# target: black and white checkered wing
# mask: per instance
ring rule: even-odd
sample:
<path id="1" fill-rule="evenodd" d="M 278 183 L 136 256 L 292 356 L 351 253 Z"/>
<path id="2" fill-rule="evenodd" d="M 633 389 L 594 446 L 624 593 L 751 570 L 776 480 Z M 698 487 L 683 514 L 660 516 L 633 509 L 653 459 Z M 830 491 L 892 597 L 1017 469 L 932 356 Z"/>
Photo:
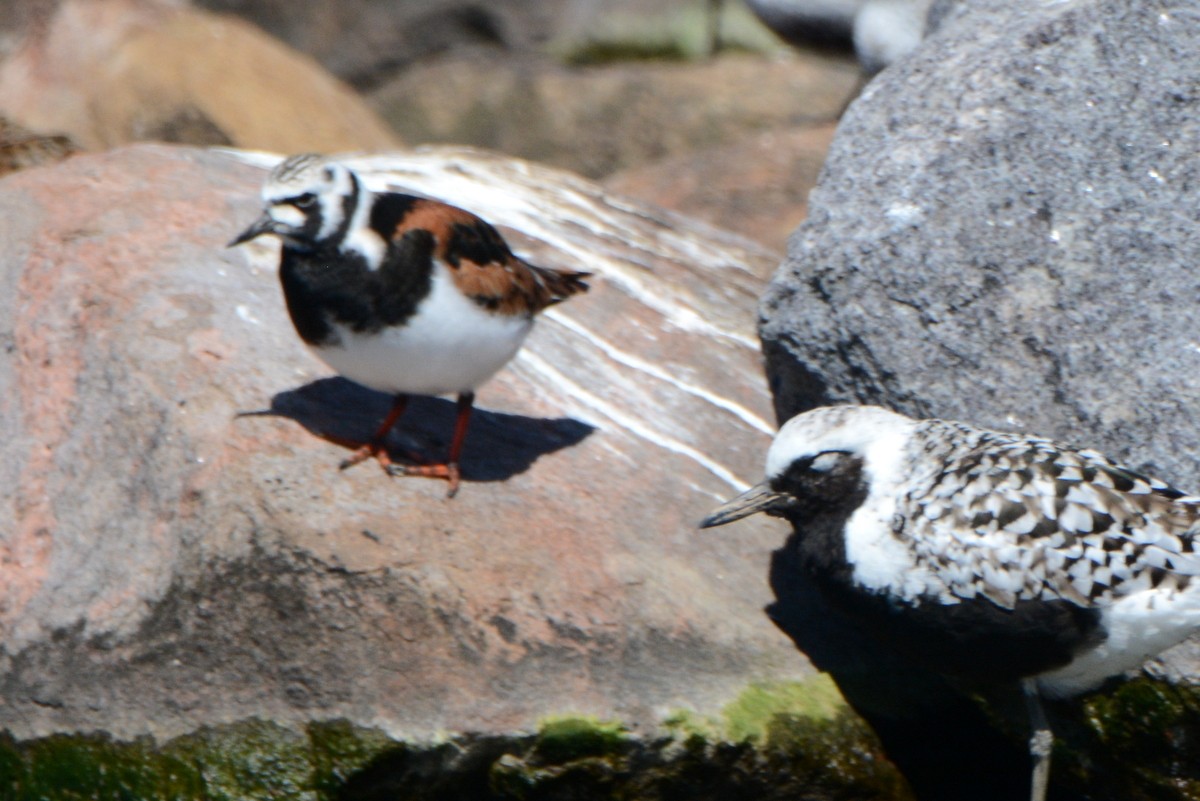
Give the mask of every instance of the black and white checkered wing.
<path id="1" fill-rule="evenodd" d="M 1082 606 L 1103 605 L 1142 589 L 1181 589 L 1200 573 L 1200 498 L 1189 498 L 1164 483 L 1129 470 L 1092 451 L 1074 451 L 1042 439 L 978 432 L 951 450 L 925 478 L 922 489 L 907 495 L 904 514 L 918 562 L 937 575 L 951 596 L 966 600 L 981 595 L 1008 609 L 1021 600 L 1066 600 Z"/>

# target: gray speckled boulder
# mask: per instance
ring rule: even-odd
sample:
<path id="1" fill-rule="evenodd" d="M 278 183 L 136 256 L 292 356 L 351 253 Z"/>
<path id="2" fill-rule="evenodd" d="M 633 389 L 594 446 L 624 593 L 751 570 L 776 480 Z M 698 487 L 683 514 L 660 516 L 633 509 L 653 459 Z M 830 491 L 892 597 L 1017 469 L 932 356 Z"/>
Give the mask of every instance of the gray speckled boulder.
<path id="1" fill-rule="evenodd" d="M 938 5 L 938 27 L 913 53 L 877 76 L 844 115 L 809 210 L 760 306 L 760 330 L 779 418 L 831 401 L 877 403 L 909 414 L 966 420 L 977 425 L 1038 433 L 1099 449 L 1192 491 L 1200 491 L 1200 217 L 1196 202 L 1200 183 L 1200 15 L 1181 6 L 1106 0 L 1014 4 L 1004 0 Z M 961 696 L 843 629 L 821 640 L 820 621 L 829 618 L 803 594 L 797 572 L 778 557 L 773 572 L 777 621 L 869 720 L 921 798 L 1027 798 L 1028 762 L 1011 751 L 1025 725 L 1016 721 L 1008 746 Z M 1076 781 L 1065 755 L 1052 773 L 1053 798 L 1133 798 L 1143 793 L 1122 786 L 1168 785 L 1171 769 L 1159 765 L 1130 780 L 1097 773 L 1124 760 L 1093 753 Z M 1054 709 L 1055 730 L 1075 755 L 1096 745 L 1077 735 L 1085 721 L 1102 721 L 1113 697 L 1170 697 L 1173 691 L 1135 683 Z M 1194 643 L 1171 650 L 1150 672 L 1194 684 L 1200 671 Z M 1137 744 L 1129 765 L 1148 765 L 1156 735 L 1152 725 L 1120 741 Z"/>
<path id="2" fill-rule="evenodd" d="M 942 18 L 941 27 L 913 55 L 873 81 L 844 117 L 811 205 L 810 217 L 793 236 L 788 257 L 761 303 L 761 331 L 780 418 L 828 401 L 876 402 L 907 413 L 967 420 L 978 425 L 1035 432 L 1100 449 L 1191 490 L 1200 489 L 1200 239 L 1198 135 L 1200 127 L 1200 16 L 1184 8 L 1106 0 L 1013 5 L 1003 0 L 981 0 Z"/>

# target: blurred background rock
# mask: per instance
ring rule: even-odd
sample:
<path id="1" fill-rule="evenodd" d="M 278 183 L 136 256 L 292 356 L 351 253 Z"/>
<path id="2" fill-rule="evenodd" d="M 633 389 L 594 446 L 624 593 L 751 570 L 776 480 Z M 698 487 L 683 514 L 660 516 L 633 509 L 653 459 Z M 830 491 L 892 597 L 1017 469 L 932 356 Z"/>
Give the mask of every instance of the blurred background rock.
<path id="1" fill-rule="evenodd" d="M 84 149 L 104 149 L 139 139 L 281 151 L 380 150 L 430 143 L 474 145 L 572 170 L 621 191 L 747 235 L 778 251 L 801 219 L 837 118 L 868 72 L 854 59 L 855 20 L 897 5 L 914 8 L 909 21 L 923 15 L 928 0 L 504 0 L 484 4 L 459 0 L 408 0 L 404 2 L 288 0 L 0 0 L 0 115 L 23 129 L 20 151 L 51 159 L 62 149 L 30 147 L 30 136 L 58 136 Z M 863 63 L 878 69 L 878 53 L 862 54 Z M 901 40 L 914 27 L 895 26 Z"/>

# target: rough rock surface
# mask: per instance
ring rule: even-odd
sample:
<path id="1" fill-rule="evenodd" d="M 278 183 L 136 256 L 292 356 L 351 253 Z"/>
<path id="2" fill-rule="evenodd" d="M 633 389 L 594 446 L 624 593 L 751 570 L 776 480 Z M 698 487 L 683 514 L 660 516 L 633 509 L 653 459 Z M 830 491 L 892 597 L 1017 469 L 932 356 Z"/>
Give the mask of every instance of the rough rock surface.
<path id="1" fill-rule="evenodd" d="M 345 0 L 335 4 L 320 0 L 196 0 L 195 5 L 241 15 L 300 51 L 312 55 L 336 75 L 360 87 L 373 86 L 409 66 L 444 53 L 489 47 L 491 60 L 503 60 L 511 54 L 550 50 L 566 56 L 611 45 L 635 51 L 661 49 L 681 55 L 698 52 L 707 45 L 711 25 L 718 24 L 725 40 L 754 48 L 771 47 L 772 35 L 735 0 L 720 3 L 720 20 L 712 18 L 712 4 L 706 0 L 497 0 L 483 4 L 469 0 L 407 0 L 403 3 L 381 3 L 368 0 Z"/>
<path id="2" fill-rule="evenodd" d="M 726 144 L 680 154 L 659 161 L 630 168 L 604 178 L 604 185 L 611 190 L 655 203 L 739 233 L 782 253 L 791 232 L 806 217 L 809 194 L 816 182 L 836 126 L 831 122 L 763 132 Z"/>
<path id="3" fill-rule="evenodd" d="M 967 0 L 934 0 L 931 4 L 927 14 L 926 23 L 926 34 L 931 35 L 941 28 L 942 24 L 955 15 L 966 12 L 968 8 Z"/>
<path id="4" fill-rule="evenodd" d="M 982 426 L 1032 432 L 1100 450 L 1194 492 L 1200 490 L 1200 305 L 1200 274 L 1195 269 L 1200 213 L 1195 202 L 1200 166 L 1195 156 L 1200 135 L 1200 24 L 1188 8 L 1097 0 L 1017 6 L 1000 0 L 979 0 L 941 18 L 941 27 L 912 54 L 875 78 L 843 117 L 805 221 L 790 241 L 789 258 L 774 278 L 760 307 L 760 329 L 779 418 L 829 402 L 877 403 L 913 415 L 960 419 Z M 949 693 L 912 694 L 926 677 L 907 676 L 841 633 L 837 653 L 825 660 L 809 645 L 818 609 L 789 629 L 818 665 L 832 670 L 860 710 L 872 706 L 884 742 L 913 779 L 918 774 L 894 745 L 907 743 L 931 782 L 951 780 L 974 786 L 979 775 L 1000 776 L 1000 770 L 980 770 L 979 755 L 999 752 L 973 747 L 952 755 L 944 750 L 987 734 L 987 721 L 954 727 L 956 739 L 922 738 L 934 727 L 898 722 L 904 702 L 916 707 L 935 694 L 951 708 L 942 718 L 975 716 Z M 1194 683 L 1200 672 L 1196 646 L 1187 643 L 1169 652 L 1151 672 Z M 1051 714 L 1061 735 L 1079 730 L 1089 714 L 1069 704 Z M 1022 787 L 1028 772 L 1014 754 L 1003 774 Z M 1103 777 L 1086 772 L 1088 797 L 1104 797 Z M 777 592 L 795 576 L 778 560 Z M 1077 754 L 1088 751 L 1076 738 L 1069 747 Z M 1151 737 L 1152 723 L 1137 738 Z"/>
<path id="5" fill-rule="evenodd" d="M 371 103 L 407 141 L 456 143 L 487 147 L 597 177 L 692 151 L 743 141 L 749 134 L 834 120 L 856 88 L 859 72 L 853 62 L 800 53 L 773 60 L 744 54 L 729 54 L 704 63 L 622 63 L 586 68 L 565 68 L 542 58 L 495 60 L 476 57 L 447 58 L 416 66 L 370 94 Z"/>
<path id="6" fill-rule="evenodd" d="M 536 0 L 507 0 L 483 4 L 461 0 L 408 0 L 402 4 L 355 0 L 333 3 L 317 0 L 282 2 L 275 0 L 199 0 L 195 4 L 212 10 L 242 15 L 272 35 L 317 59 L 336 75 L 355 83 L 373 83 L 382 72 L 409 64 L 450 49 L 479 44 L 497 45 L 507 48 L 525 49 L 550 37 L 554 19 L 567 3 Z"/>
<path id="7" fill-rule="evenodd" d="M 30 167 L 62 160 L 68 156 L 80 150 L 67 136 L 32 132 L 0 116 L 0 175 Z"/>
<path id="8" fill-rule="evenodd" d="M 1196 91 L 1200 30 L 1192 15 L 1098 0 L 1015 10 L 1007 3 L 977 3 L 897 68 L 880 75 L 851 107 L 840 127 L 805 221 L 791 242 L 790 257 L 763 300 L 761 328 L 782 417 L 827 400 L 878 402 L 915 414 L 965 419 L 978 425 L 1035 432 L 1100 449 L 1189 489 L 1200 489 L 1200 352 L 1195 335 L 1200 276 L 1193 268 L 1199 214 L 1194 199 L 1200 165 L 1194 157 L 1200 126 L 1200 95 Z"/>
<path id="9" fill-rule="evenodd" d="M 470 151 L 420 151 L 358 161 L 373 183 L 427 193 L 473 209 L 502 226 L 519 252 L 540 263 L 595 271 L 593 291 L 546 313 L 518 359 L 482 390 L 464 457 L 464 486 L 451 502 L 441 481 L 387 478 L 373 463 L 338 473 L 346 449 L 322 437 L 367 438 L 390 400 L 331 376 L 291 331 L 275 276 L 276 246 L 263 242 L 227 251 L 223 244 L 257 214 L 262 169 L 226 152 L 141 145 L 15 173 L 0 182 L 0 238 L 8 255 L 0 269 L 0 515 L 10 523 L 0 529 L 0 721 L 18 739 L 64 730 L 171 736 L 205 724 L 257 718 L 285 723 L 343 717 L 405 737 L 528 730 L 549 713 L 584 713 L 651 728 L 673 709 L 716 710 L 752 680 L 801 678 L 812 670 L 763 616 L 768 556 L 781 534 L 772 520 L 721 534 L 699 533 L 694 524 L 719 500 L 758 477 L 771 426 L 751 311 L 775 260 L 746 240 L 605 193 L 590 183 L 547 168 Z M 453 404 L 431 398 L 415 404 L 392 445 L 437 454 L 449 439 Z"/>
<path id="10" fill-rule="evenodd" d="M 375 149 L 399 146 L 401 140 L 355 94 L 310 59 L 297 54 L 244 21 L 157 0 L 68 0 L 60 3 L 36 3 L 36 13 L 17 14 L 6 58 L 0 64 L 0 113 L 33 130 L 66 134 L 85 148 L 103 148 L 140 140 L 226 145 L 292 152 L 308 150 Z"/>

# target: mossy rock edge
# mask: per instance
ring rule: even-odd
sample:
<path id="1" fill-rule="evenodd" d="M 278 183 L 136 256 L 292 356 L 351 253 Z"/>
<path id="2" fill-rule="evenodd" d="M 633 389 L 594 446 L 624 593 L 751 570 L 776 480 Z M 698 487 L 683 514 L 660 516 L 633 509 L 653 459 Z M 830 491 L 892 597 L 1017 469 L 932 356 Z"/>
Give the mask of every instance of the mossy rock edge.
<path id="1" fill-rule="evenodd" d="M 754 685 L 725 711 L 726 722 L 683 711 L 671 714 L 658 733 L 636 733 L 619 722 L 567 715 L 544 720 L 535 734 L 449 736 L 440 742 L 414 744 L 392 739 L 381 731 L 338 720 L 291 728 L 255 719 L 206 729 L 160 744 L 147 738 L 121 743 L 101 734 L 55 736 L 22 742 L 0 733 L 0 798 L 13 801 L 146 801 L 153 798 L 174 801 L 407 801 L 519 799 L 620 799 L 654 801 L 672 799 L 907 799 L 904 782 L 880 753 L 872 734 L 844 707 L 827 706 L 828 687 L 815 683 Z"/>

